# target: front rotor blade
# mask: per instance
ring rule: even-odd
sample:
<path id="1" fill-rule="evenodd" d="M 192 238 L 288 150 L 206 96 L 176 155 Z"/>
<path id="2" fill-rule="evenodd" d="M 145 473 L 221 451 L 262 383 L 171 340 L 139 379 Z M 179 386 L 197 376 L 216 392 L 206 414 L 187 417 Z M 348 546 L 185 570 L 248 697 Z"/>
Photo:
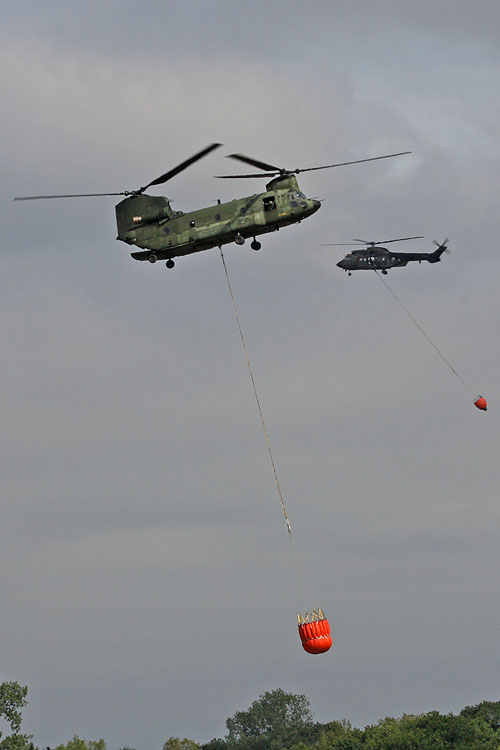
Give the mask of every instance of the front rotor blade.
<path id="1" fill-rule="evenodd" d="M 352 161 L 317 167 L 312 168 L 298 169 L 292 171 L 296 174 L 303 172 L 320 170 L 323 169 L 355 164 L 391 158 L 403 155 L 412 154 L 411 150 L 406 152 L 402 152 L 386 155 L 375 157 Z"/>
<path id="2" fill-rule="evenodd" d="M 271 178 L 276 176 L 280 174 L 280 172 L 275 172 L 271 173 L 262 173 L 252 174 L 230 175 L 216 175 L 217 178 L 225 179 L 248 178 Z"/>
<path id="3" fill-rule="evenodd" d="M 277 171 L 279 173 L 281 172 L 280 168 L 269 164 L 246 156 L 241 154 L 231 154 L 225 158 L 231 158 L 253 166 L 268 172 L 273 172 Z"/>
<path id="4" fill-rule="evenodd" d="M 82 194 L 73 194 L 51 195 L 23 196 L 13 198 L 14 201 L 46 199 L 63 198 L 88 197 L 112 196 L 129 195 L 128 191 L 122 191 L 124 192 L 104 193 Z"/>
<path id="5" fill-rule="evenodd" d="M 213 143 L 212 144 L 175 167 L 149 183 L 145 186 L 140 188 L 139 193 L 143 193 L 147 189 L 152 186 L 162 184 L 170 179 L 191 165 L 208 154 L 215 149 L 221 146 L 223 144 Z"/>

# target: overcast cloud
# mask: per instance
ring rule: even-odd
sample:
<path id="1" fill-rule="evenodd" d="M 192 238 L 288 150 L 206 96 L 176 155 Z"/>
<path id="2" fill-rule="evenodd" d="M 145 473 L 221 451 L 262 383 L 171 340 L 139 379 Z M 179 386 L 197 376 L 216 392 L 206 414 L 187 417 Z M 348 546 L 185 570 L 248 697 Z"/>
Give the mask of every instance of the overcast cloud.
<path id="1" fill-rule="evenodd" d="M 186 2 L 114 0 L 82 3 L 4 2 L 0 52 L 3 259 L 0 322 L 3 347 L 1 678 L 30 686 L 24 725 L 41 747 L 67 741 L 73 735 L 106 739 L 108 746 L 155 750 L 171 735 L 203 741 L 225 734 L 225 719 L 274 687 L 308 695 L 317 721 L 346 718 L 361 726 L 390 714 L 459 710 L 467 704 L 499 699 L 498 495 L 499 251 L 498 236 L 500 9 L 497 2 L 357 0 L 353 2 Z M 130 190 L 144 184 L 215 140 L 225 146 L 164 186 L 177 209 L 189 210 L 260 190 L 261 184 L 212 180 L 232 167 L 223 155 L 237 151 L 294 169 L 412 149 L 412 157 L 301 175 L 304 192 L 324 199 L 321 212 L 302 224 L 264 237 L 262 252 L 229 245 L 225 251 L 299 554 L 303 581 L 298 581 L 217 249 L 178 260 L 175 270 L 134 262 L 116 236 L 113 198 L 12 203 L 13 195 Z M 336 266 L 343 249 L 320 246 L 358 236 L 377 239 L 425 234 L 415 248 L 427 252 L 433 238 L 451 237 L 452 254 L 439 265 L 417 264 L 389 272 L 391 285 L 467 383 L 465 390 L 373 274 L 344 275 Z M 300 649 L 294 613 L 323 606 L 335 630 L 333 650 L 312 659 Z M 471 398 L 481 391 L 491 403 L 487 415 L 474 410 Z"/>

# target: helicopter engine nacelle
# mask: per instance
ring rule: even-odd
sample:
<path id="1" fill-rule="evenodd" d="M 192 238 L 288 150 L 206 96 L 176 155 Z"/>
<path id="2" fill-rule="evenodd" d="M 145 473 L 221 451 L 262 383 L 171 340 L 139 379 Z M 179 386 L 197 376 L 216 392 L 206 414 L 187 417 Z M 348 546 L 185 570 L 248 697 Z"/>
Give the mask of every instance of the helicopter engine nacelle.
<path id="1" fill-rule="evenodd" d="M 167 198 L 143 195 L 134 195 L 123 200 L 115 206 L 118 234 L 118 239 L 126 239 L 127 233 L 141 226 L 167 219 L 173 218 L 175 215 Z"/>

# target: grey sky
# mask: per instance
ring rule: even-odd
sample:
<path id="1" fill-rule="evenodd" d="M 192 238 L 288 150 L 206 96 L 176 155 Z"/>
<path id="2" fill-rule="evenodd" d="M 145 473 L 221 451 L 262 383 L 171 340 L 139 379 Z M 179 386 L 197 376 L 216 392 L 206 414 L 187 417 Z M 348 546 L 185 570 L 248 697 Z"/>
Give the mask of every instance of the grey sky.
<path id="1" fill-rule="evenodd" d="M 497 2 L 253 2 L 110 2 L 4 2 L 0 49 L 2 109 L 2 293 L 0 297 L 3 347 L 1 679 L 17 679 L 30 687 L 26 726 L 41 747 L 68 740 L 73 734 L 153 750 L 172 734 L 202 741 L 225 734 L 225 719 L 273 687 L 307 694 L 318 721 L 344 717 L 359 725 L 404 712 L 456 709 L 498 696 L 498 340 L 499 10 Z M 174 270 L 134 262 L 115 236 L 113 198 L 13 204 L 13 195 L 134 189 L 216 140 L 225 146 L 167 185 L 175 207 L 187 210 L 261 189 L 261 183 L 216 181 L 211 176 L 231 169 L 223 154 L 239 151 L 286 167 L 305 167 L 411 149 L 411 157 L 300 176 L 305 193 L 325 199 L 321 211 L 305 223 L 265 237 L 261 253 L 230 245 L 225 250 L 305 579 L 299 586 L 217 250 L 179 260 Z M 320 246 L 357 236 L 378 238 L 425 234 L 415 249 L 429 250 L 432 238 L 450 237 L 453 253 L 438 266 L 416 265 L 390 272 L 389 283 L 469 384 L 465 391 L 372 273 L 345 276 L 335 265 L 343 249 Z M 308 657 L 300 647 L 294 613 L 320 605 L 334 626 L 334 649 L 325 657 Z M 487 415 L 474 410 L 472 397 L 483 390 L 491 405 Z"/>

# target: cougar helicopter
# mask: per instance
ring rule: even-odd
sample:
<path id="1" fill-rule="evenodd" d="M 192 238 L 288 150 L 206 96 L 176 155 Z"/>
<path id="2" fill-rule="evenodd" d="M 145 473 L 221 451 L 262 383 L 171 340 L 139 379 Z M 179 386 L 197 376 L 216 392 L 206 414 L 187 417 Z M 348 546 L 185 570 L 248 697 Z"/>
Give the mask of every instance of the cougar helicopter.
<path id="1" fill-rule="evenodd" d="M 13 199 L 22 200 L 106 196 L 126 196 L 115 207 L 118 234 L 117 239 L 139 249 L 130 254 L 136 260 L 154 262 L 165 259 L 167 268 L 174 267 L 174 258 L 234 242 L 242 246 L 247 238 L 252 238 L 251 248 L 258 251 L 262 245 L 256 238 L 261 235 L 301 221 L 316 212 L 322 206 L 319 200 L 306 197 L 299 187 L 296 175 L 305 172 L 373 161 L 409 154 L 409 151 L 311 168 L 293 169 L 280 168 L 240 154 L 232 154 L 228 157 L 263 170 L 257 174 L 217 175 L 222 179 L 270 178 L 265 191 L 241 198 L 188 212 L 173 210 L 168 197 L 145 195 L 146 191 L 151 187 L 163 184 L 223 144 L 213 143 L 202 150 L 144 186 L 135 190 L 107 193 L 22 196 Z"/>
<path id="2" fill-rule="evenodd" d="M 422 239 L 423 235 L 385 240 L 380 242 L 371 242 L 360 239 L 354 239 L 352 243 L 328 243 L 323 246 L 365 245 L 362 249 L 351 251 L 336 265 L 346 271 L 350 277 L 353 270 L 380 270 L 382 274 L 386 275 L 389 268 L 405 266 L 412 261 L 435 263 L 439 262 L 443 253 L 448 251 L 447 243 L 450 241 L 447 237 L 442 244 L 432 240 L 437 247 L 435 251 L 428 253 L 415 253 L 393 252 L 379 245 L 418 239 Z"/>

